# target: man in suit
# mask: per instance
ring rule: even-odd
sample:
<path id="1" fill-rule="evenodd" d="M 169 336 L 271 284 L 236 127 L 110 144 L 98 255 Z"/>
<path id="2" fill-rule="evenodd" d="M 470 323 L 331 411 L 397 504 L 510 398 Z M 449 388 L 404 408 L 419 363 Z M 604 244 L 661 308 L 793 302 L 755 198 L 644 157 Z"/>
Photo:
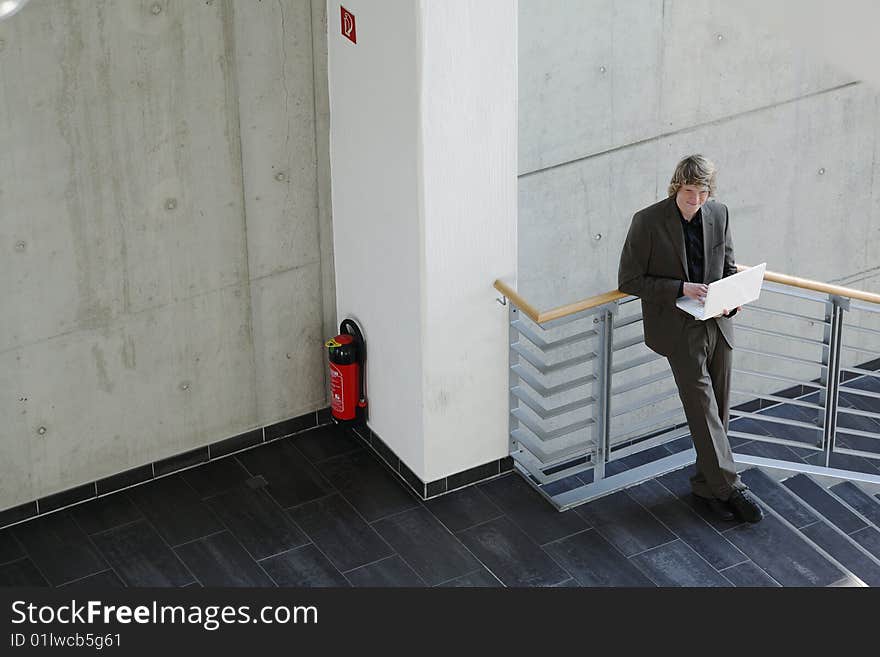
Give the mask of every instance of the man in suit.
<path id="1" fill-rule="evenodd" d="M 703 301 L 708 289 L 707 284 L 736 273 L 727 207 L 714 200 L 717 169 L 713 163 L 701 155 L 692 155 L 683 159 L 676 167 L 669 185 L 667 198 L 639 211 L 634 215 L 621 255 L 618 276 L 618 290 L 641 298 L 645 343 L 653 351 L 667 357 L 680 395 L 697 455 L 695 475 L 691 478 L 692 493 L 697 500 L 716 516 L 727 519 L 735 517 L 748 522 L 759 522 L 764 514 L 737 474 L 727 435 L 730 387 L 734 339 L 732 318 L 738 308 L 702 322 L 676 307 L 676 299 L 682 296 Z"/>

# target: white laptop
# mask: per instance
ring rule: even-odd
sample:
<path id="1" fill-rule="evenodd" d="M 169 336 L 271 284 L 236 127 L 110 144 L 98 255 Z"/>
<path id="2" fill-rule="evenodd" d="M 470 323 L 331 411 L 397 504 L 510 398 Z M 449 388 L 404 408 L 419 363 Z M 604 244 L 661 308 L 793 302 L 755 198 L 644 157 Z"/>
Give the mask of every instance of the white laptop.
<path id="1" fill-rule="evenodd" d="M 759 296 L 766 266 L 766 262 L 714 282 L 708 285 L 708 291 L 704 303 L 684 296 L 677 299 L 675 306 L 701 320 L 709 319 L 721 314 L 724 309 L 731 311 L 738 307 L 757 300 Z"/>

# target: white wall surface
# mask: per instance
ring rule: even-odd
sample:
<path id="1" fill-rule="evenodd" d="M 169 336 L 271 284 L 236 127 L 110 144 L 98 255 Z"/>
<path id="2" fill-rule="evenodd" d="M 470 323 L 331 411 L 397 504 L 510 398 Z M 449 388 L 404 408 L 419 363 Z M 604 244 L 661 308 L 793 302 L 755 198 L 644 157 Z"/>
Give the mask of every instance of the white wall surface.
<path id="1" fill-rule="evenodd" d="M 340 35 L 340 3 L 330 0 L 327 5 L 328 23 L 328 60 L 331 110 L 330 143 L 338 320 L 353 317 L 362 328 L 368 347 L 367 387 L 371 428 L 418 474 L 423 461 L 422 366 L 422 211 L 420 197 L 420 56 L 418 4 L 410 0 L 346 0 L 345 7 L 356 16 L 357 45 Z"/>
<path id="2" fill-rule="evenodd" d="M 328 2 L 334 235 L 339 318 L 351 315 L 363 325 L 369 347 L 368 385 L 371 427 L 421 479 L 431 481 L 507 455 L 507 311 L 496 304 L 492 280 L 515 275 L 516 211 L 516 3 L 508 0 L 457 0 L 444 3 L 399 1 L 380 3 L 365 1 L 344 4 L 357 18 L 357 46 L 339 35 L 339 3 Z"/>
<path id="3" fill-rule="evenodd" d="M 517 3 L 509 0 L 421 0 L 424 72 L 421 85 L 424 200 L 424 261 L 423 351 L 424 357 L 425 479 L 429 481 L 507 455 L 508 376 L 507 311 L 494 301 L 498 295 L 490 283 L 499 276 L 515 282 L 516 254 L 517 77 L 516 73 Z"/>

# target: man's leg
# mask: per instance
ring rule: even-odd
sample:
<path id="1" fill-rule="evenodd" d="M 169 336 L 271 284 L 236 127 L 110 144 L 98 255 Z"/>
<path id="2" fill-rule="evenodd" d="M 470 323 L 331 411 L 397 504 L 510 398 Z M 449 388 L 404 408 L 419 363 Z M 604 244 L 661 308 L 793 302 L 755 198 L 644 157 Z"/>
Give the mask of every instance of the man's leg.
<path id="1" fill-rule="evenodd" d="M 701 497 L 727 499 L 735 488 L 743 488 L 736 472 L 710 371 L 710 354 L 717 374 L 724 375 L 724 353 L 716 364 L 716 342 L 723 339 L 714 323 L 702 322 L 687 327 L 684 336 L 686 343 L 669 360 L 688 422 L 697 455 L 696 474 L 691 481 L 693 492 Z M 719 379 L 724 396 L 729 394 L 729 378 L 726 386 L 722 380 L 723 376 Z M 729 377 L 730 362 L 727 367 Z"/>

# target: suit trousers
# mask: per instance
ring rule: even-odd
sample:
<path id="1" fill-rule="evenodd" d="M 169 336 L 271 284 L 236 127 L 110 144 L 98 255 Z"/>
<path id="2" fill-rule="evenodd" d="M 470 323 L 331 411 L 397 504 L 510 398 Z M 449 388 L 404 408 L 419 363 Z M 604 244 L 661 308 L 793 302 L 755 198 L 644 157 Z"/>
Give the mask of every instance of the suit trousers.
<path id="1" fill-rule="evenodd" d="M 729 419 L 729 402 L 732 366 L 732 350 L 724 338 L 715 320 L 698 321 L 689 319 L 684 327 L 683 344 L 668 358 L 684 409 L 697 457 L 695 475 L 690 479 L 693 494 L 726 500 L 734 490 L 746 488 L 737 474 L 727 435 Z"/>

